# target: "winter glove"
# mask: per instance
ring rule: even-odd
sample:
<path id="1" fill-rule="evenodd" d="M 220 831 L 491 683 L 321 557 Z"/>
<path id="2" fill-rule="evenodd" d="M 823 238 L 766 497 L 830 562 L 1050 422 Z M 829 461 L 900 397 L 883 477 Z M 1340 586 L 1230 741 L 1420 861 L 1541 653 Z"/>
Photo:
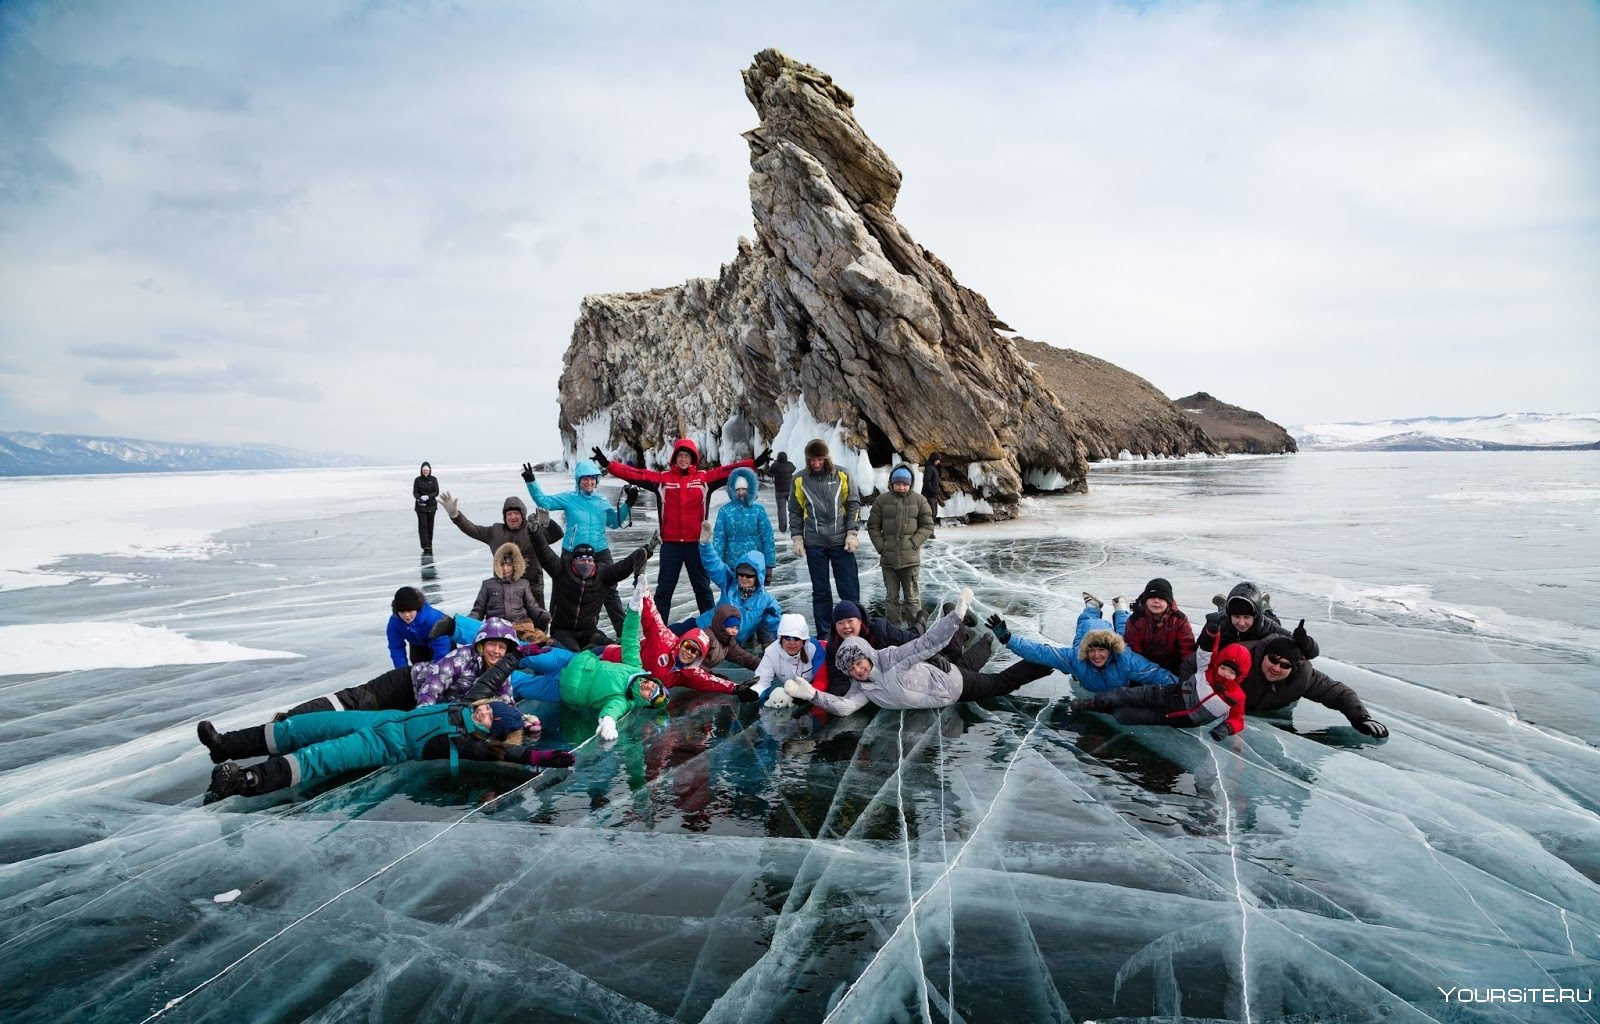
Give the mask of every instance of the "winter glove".
<path id="1" fill-rule="evenodd" d="M 629 483 L 623 487 L 621 494 L 621 498 L 629 504 L 632 505 L 636 500 L 640 490 L 636 485 Z"/>
<path id="2" fill-rule="evenodd" d="M 535 750 L 528 751 L 527 762 L 531 767 L 571 767 L 575 762 L 575 757 L 569 750 Z"/>
<path id="3" fill-rule="evenodd" d="M 531 463 L 526 462 L 522 465 L 521 472 L 521 477 L 527 483 L 531 483 L 535 481 L 536 477 Z"/>
<path id="4" fill-rule="evenodd" d="M 713 537 L 714 529 L 713 524 L 708 520 L 704 520 L 701 526 L 699 536 L 700 543 L 705 544 L 711 543 Z"/>
<path id="5" fill-rule="evenodd" d="M 646 560 L 654 556 L 662 541 L 661 535 L 659 529 L 652 532 L 651 536 L 648 538 L 643 547 L 646 552 Z"/>
<path id="6" fill-rule="evenodd" d="M 751 686 L 739 686 L 735 692 L 740 703 L 751 703 L 759 700 L 759 696 Z"/>
<path id="7" fill-rule="evenodd" d="M 811 683 L 799 678 L 791 678 L 784 683 L 784 690 L 790 697 L 809 701 L 814 699 L 817 692 Z"/>
<path id="8" fill-rule="evenodd" d="M 799 535 L 792 536 L 792 550 L 796 558 L 804 557 L 805 553 L 805 547 L 803 537 Z"/>
<path id="9" fill-rule="evenodd" d="M 1113 611 L 1128 611 L 1128 604 L 1125 597 L 1121 595 L 1118 595 L 1113 598 Z"/>
<path id="10" fill-rule="evenodd" d="M 753 459 L 755 468 L 759 470 L 765 467 L 771 460 L 771 447 L 766 447 Z"/>
<path id="11" fill-rule="evenodd" d="M 1390 731 L 1381 723 L 1369 717 L 1353 724 L 1358 731 L 1368 736 L 1379 739 L 1386 739 Z"/>
<path id="12" fill-rule="evenodd" d="M 548 531 L 550 518 L 548 510 L 541 508 L 536 512 L 533 523 L 534 528 L 537 532 L 548 537 Z"/>
<path id="13" fill-rule="evenodd" d="M 778 709 L 792 707 L 795 700 L 788 694 L 783 686 L 775 686 L 770 689 L 764 707 Z"/>
<path id="14" fill-rule="evenodd" d="M 628 604 L 629 609 L 636 612 L 642 611 L 644 601 L 646 594 L 647 580 L 646 573 L 642 570 L 634 577 L 634 586 Z"/>
<path id="15" fill-rule="evenodd" d="M 458 502 L 449 492 L 445 492 L 440 495 L 439 500 L 440 505 L 444 508 L 448 516 L 453 519 L 457 517 L 458 513 Z"/>
<path id="16" fill-rule="evenodd" d="M 1292 639 L 1303 656 L 1309 659 L 1315 657 L 1316 649 L 1314 642 L 1305 629 L 1305 620 L 1301 619 L 1292 633 Z"/>
<path id="17" fill-rule="evenodd" d="M 965 617 L 971 605 L 974 595 L 971 588 L 963 588 L 960 592 L 957 600 L 955 604 L 955 614 L 959 617 Z"/>
<path id="18" fill-rule="evenodd" d="M 852 553 L 857 551 L 859 544 L 859 533 L 853 530 L 848 532 L 844 544 L 845 552 Z"/>
<path id="19" fill-rule="evenodd" d="M 609 716 L 602 716 L 599 720 L 596 734 L 602 742 L 614 742 L 618 736 L 618 732 L 616 720 Z"/>
<path id="20" fill-rule="evenodd" d="M 998 641 L 1006 645 L 1011 637 L 1011 633 L 1004 619 L 998 614 L 992 614 L 985 623 Z"/>
<path id="21" fill-rule="evenodd" d="M 603 471 L 607 469 L 610 461 L 603 451 L 597 445 L 591 448 L 591 454 L 593 458 L 599 465 Z"/>
<path id="22" fill-rule="evenodd" d="M 1235 734 L 1232 726 L 1232 722 L 1225 717 L 1210 730 L 1210 735 L 1214 740 L 1221 741 L 1225 740 Z"/>

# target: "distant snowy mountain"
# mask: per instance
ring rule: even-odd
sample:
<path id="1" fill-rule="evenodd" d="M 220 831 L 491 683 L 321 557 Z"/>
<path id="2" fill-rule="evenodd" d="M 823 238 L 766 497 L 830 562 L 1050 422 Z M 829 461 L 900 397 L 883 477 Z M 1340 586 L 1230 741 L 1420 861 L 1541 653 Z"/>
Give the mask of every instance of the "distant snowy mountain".
<path id="1" fill-rule="evenodd" d="M 1509 413 L 1483 417 L 1427 417 L 1366 422 L 1304 424 L 1287 428 L 1303 451 L 1392 451 L 1553 450 L 1600 447 L 1600 412 L 1580 413 Z"/>
<path id="2" fill-rule="evenodd" d="M 270 445 L 188 445 L 130 438 L 0 431 L 0 476 L 65 475 L 110 473 L 307 468 L 375 465 L 383 461 L 334 453 L 312 453 Z"/>

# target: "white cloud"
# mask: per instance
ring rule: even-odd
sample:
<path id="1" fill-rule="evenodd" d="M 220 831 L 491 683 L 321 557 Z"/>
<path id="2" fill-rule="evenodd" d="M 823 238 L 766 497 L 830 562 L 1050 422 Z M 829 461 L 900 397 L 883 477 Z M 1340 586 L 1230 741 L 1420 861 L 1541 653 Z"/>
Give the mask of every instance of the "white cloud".
<path id="1" fill-rule="evenodd" d="M 1600 20 L 1591 6 L 1409 3 L 888 6 L 759 11 L 742 5 L 325 5 L 250 7 L 176 3 L 102 6 L 13 5 L 0 15 L 0 161 L 0 427 L 265 442 L 410 457 L 420 437 L 450 461 L 521 458 L 555 451 L 555 382 L 582 294 L 663 286 L 715 273 L 750 227 L 743 132 L 755 123 L 737 73 L 770 44 L 823 69 L 857 97 L 857 118 L 904 171 L 900 219 L 1020 332 L 1115 360 L 1175 396 L 1200 388 L 1286 421 L 1585 407 L 1600 384 L 1596 155 L 1600 148 Z M 104 357 L 118 343 L 138 352 L 175 348 L 189 366 Z M 1502 373 L 1510 359 L 1544 372 Z"/>

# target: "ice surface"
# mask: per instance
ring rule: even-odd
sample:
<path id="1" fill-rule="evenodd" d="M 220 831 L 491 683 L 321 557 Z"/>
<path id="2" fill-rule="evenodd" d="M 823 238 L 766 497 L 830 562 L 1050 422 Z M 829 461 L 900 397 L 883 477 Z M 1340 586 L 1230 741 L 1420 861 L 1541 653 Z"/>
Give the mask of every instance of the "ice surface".
<path id="1" fill-rule="evenodd" d="M 1323 648 L 1322 669 L 1354 686 L 1394 736 L 1371 744 L 1319 705 L 1258 719 L 1230 743 L 1068 712 L 1069 680 L 1051 675 L 1011 697 L 935 712 L 877 712 L 830 720 L 680 693 L 665 714 L 628 716 L 610 750 L 591 741 L 594 719 L 537 704 L 548 742 L 577 745 L 577 766 L 538 775 L 505 766 L 413 763 L 264 798 L 199 805 L 211 764 L 193 737 L 202 716 L 228 728 L 261 722 L 287 704 L 385 671 L 383 627 L 394 588 L 411 583 L 448 610 L 470 601 L 489 568 L 487 551 L 439 520 L 433 559 L 418 556 L 408 489 L 413 470 L 99 478 L 100 504 L 194 524 L 189 557 L 39 544 L 26 568 L 79 581 L 0 593 L 0 621 L 27 630 L 66 624 L 128 624 L 295 659 L 77 670 L 54 644 L 36 643 L 36 672 L 0 682 L 0 1017 L 8 1021 L 196 1020 L 967 1021 L 1593 1021 L 1600 962 L 1600 636 L 1600 556 L 1595 509 L 1560 495 L 1600 486 L 1593 455 L 1472 453 L 1149 462 L 1094 469 L 1089 494 L 1028 498 L 1019 521 L 940 529 L 926 556 L 922 588 L 930 603 L 968 584 L 1018 631 L 1066 641 L 1080 590 L 1134 595 L 1149 576 L 1164 575 L 1197 621 L 1212 595 L 1245 576 L 1262 585 L 1288 623 L 1303 617 Z M 441 468 L 441 482 L 481 524 L 522 487 L 512 468 Z M 10 526 L 44 531 L 66 493 L 52 480 L 9 482 Z M 1460 1004 L 1440 988 L 1590 991 L 1589 1004 Z M 782 554 L 773 589 L 786 606 L 810 610 L 804 571 Z M 1544 492 L 1550 501 L 1462 502 L 1447 494 Z M 869 602 L 883 595 L 867 546 L 861 575 Z M 646 513 L 619 540 L 628 546 L 655 526 Z"/>

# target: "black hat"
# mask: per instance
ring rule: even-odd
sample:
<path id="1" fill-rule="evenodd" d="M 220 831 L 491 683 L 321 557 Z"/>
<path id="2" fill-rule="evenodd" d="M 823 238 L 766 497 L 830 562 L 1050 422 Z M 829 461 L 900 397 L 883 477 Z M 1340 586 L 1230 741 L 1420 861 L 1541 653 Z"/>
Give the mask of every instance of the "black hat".
<path id="1" fill-rule="evenodd" d="M 1263 643 L 1259 649 L 1264 658 L 1272 656 L 1286 660 L 1290 663 L 1292 667 L 1297 666 L 1304 660 L 1304 656 L 1295 642 L 1291 637 L 1279 634 L 1272 637 Z"/>
<path id="2" fill-rule="evenodd" d="M 1254 602 L 1243 596 L 1232 596 L 1227 601 L 1223 612 L 1228 615 L 1240 615 L 1259 616 L 1259 611 Z"/>
<path id="3" fill-rule="evenodd" d="M 414 612 L 422 610 L 425 600 L 421 591 L 413 587 L 405 586 L 398 589 L 394 595 L 391 606 L 393 612 L 398 613 L 410 611 Z"/>
<path id="4" fill-rule="evenodd" d="M 1154 578 L 1148 581 L 1143 591 L 1137 599 L 1137 603 L 1141 603 L 1151 597 L 1163 599 L 1170 605 L 1175 603 L 1173 589 L 1169 581 L 1163 578 Z"/>
<path id="5" fill-rule="evenodd" d="M 594 547 L 590 544 L 585 543 L 581 543 L 574 546 L 571 550 L 571 554 L 573 558 L 581 558 L 586 557 L 593 558 L 596 554 Z"/>

